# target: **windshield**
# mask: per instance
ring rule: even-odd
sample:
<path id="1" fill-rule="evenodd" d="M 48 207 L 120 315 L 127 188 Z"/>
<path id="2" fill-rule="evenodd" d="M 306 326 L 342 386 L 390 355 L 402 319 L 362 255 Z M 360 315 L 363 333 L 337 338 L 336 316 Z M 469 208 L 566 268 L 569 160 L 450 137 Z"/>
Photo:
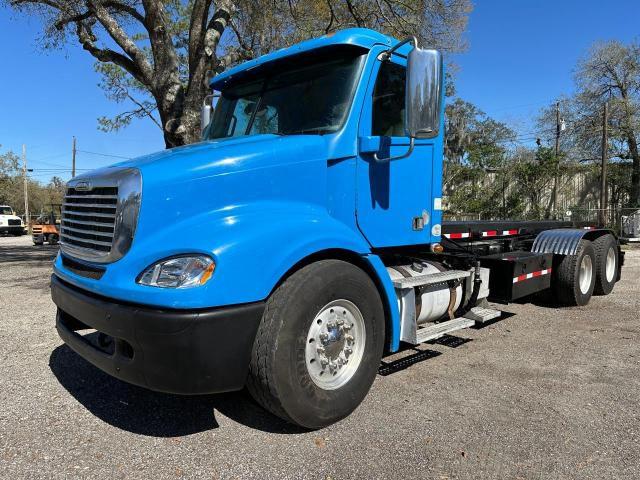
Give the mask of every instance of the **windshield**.
<path id="1" fill-rule="evenodd" d="M 312 65 L 298 62 L 288 68 L 281 68 L 276 72 L 267 73 L 260 77 L 230 86 L 221 92 L 211 123 L 203 132 L 203 140 L 262 134 L 279 134 L 283 135 L 312 133 L 321 134 L 333 132 L 339 129 L 343 124 L 349 109 L 363 60 L 365 56 L 362 50 L 349 49 L 327 55 L 321 59 L 314 57 Z"/>
<path id="2" fill-rule="evenodd" d="M 11 208 L 9 207 L 4 206 L 0 206 L 0 215 L 13 215 L 13 212 Z"/>

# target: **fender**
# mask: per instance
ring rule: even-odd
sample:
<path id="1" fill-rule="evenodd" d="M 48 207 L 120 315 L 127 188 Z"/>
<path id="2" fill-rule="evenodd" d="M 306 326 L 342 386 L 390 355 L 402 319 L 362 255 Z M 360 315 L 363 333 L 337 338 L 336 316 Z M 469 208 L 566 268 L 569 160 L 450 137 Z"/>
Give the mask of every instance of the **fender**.
<path id="1" fill-rule="evenodd" d="M 561 255 L 575 255 L 580 241 L 584 238 L 589 240 L 593 240 L 601 236 L 609 233 L 615 236 L 614 232 L 608 229 L 553 229 L 544 231 L 537 235 L 533 244 L 531 251 L 537 253 L 551 253 Z"/>
<path id="2" fill-rule="evenodd" d="M 388 337 L 386 340 L 386 347 L 389 352 L 395 352 L 399 350 L 400 344 L 400 314 L 395 290 L 393 284 L 384 264 L 379 256 L 371 254 L 364 257 L 372 268 L 375 275 L 379 281 L 379 286 L 382 287 L 382 300 L 385 305 L 387 313 Z"/>

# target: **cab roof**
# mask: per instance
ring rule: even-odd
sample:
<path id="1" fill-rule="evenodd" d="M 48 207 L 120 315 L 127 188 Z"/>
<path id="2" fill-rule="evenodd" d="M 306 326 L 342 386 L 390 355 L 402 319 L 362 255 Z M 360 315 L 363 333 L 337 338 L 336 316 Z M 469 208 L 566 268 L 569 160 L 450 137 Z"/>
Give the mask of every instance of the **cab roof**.
<path id="1" fill-rule="evenodd" d="M 241 64 L 215 76 L 212 80 L 210 84 L 213 89 L 220 90 L 230 81 L 245 72 L 272 61 L 281 59 L 302 53 L 335 45 L 350 45 L 370 49 L 376 45 L 384 45 L 390 47 L 398 41 L 393 38 L 370 29 L 360 28 L 351 28 L 328 34 L 318 38 L 307 40 L 283 49 L 278 50 Z"/>

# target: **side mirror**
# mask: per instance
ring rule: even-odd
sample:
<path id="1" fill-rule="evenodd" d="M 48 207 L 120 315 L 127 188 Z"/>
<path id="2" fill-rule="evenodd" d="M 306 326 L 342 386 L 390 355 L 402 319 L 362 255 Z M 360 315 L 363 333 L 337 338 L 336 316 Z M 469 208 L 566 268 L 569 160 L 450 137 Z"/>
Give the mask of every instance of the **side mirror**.
<path id="1" fill-rule="evenodd" d="M 379 57 L 380 61 L 387 61 L 396 50 L 407 43 L 411 43 L 414 47 L 409 53 L 407 60 L 406 89 L 405 98 L 405 133 L 410 137 L 410 144 L 408 150 L 403 154 L 395 157 L 381 158 L 375 152 L 373 156 L 376 161 L 383 162 L 405 158 L 412 154 L 414 149 L 415 139 L 436 137 L 440 127 L 443 96 L 442 82 L 443 78 L 443 62 L 441 53 L 436 50 L 419 48 L 416 37 L 410 37 L 398 43 Z"/>
<path id="2" fill-rule="evenodd" d="M 201 132 L 203 132 L 209 124 L 211 120 L 212 115 L 214 108 L 214 99 L 219 97 L 219 94 L 212 94 L 205 96 L 201 110 L 200 118 L 201 126 Z"/>
<path id="3" fill-rule="evenodd" d="M 407 63 L 405 113 L 405 127 L 407 135 L 412 138 L 428 138 L 438 135 L 441 119 L 441 109 L 443 98 L 442 84 L 443 62 L 441 53 L 437 50 L 421 49 L 416 45 L 409 53 Z"/>

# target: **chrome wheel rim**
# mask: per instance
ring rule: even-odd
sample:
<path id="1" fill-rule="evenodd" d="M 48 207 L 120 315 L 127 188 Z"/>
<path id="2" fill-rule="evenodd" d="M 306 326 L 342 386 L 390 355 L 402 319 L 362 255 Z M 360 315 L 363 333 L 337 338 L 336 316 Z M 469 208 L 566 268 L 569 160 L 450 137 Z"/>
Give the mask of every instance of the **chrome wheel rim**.
<path id="1" fill-rule="evenodd" d="M 609 284 L 613 281 L 616 269 L 616 256 L 614 248 L 610 247 L 607 253 L 605 269 L 606 279 Z"/>
<path id="2" fill-rule="evenodd" d="M 305 359 L 307 370 L 313 382 L 319 387 L 326 390 L 334 390 L 346 384 L 353 376 L 358 369 L 363 357 L 366 338 L 365 322 L 362 314 L 356 305 L 346 299 L 340 299 L 331 302 L 324 306 L 313 319 L 306 338 Z"/>
<path id="3" fill-rule="evenodd" d="M 587 294 L 590 288 L 593 274 L 593 263 L 591 258 L 589 255 L 585 255 L 582 259 L 580 266 L 579 277 L 579 287 L 582 294 Z"/>

